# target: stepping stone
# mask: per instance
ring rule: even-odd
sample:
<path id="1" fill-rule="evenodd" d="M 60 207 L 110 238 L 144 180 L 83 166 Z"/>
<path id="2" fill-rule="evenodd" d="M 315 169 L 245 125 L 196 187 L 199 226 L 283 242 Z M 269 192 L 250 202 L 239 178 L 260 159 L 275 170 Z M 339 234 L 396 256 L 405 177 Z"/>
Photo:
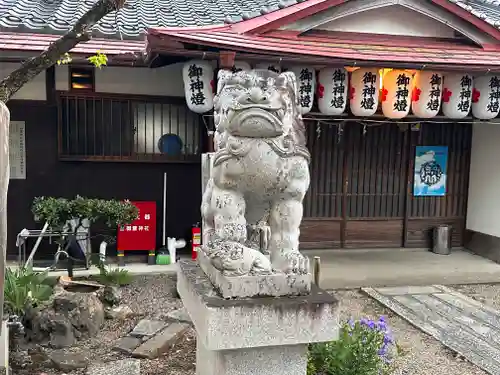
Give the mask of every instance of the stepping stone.
<path id="1" fill-rule="evenodd" d="M 185 308 L 180 308 L 182 309 L 175 310 L 168 313 L 167 314 L 167 318 L 181 322 L 192 323 L 192 321 L 190 317 Z"/>
<path id="2" fill-rule="evenodd" d="M 151 320 L 143 319 L 138 323 L 134 329 L 130 334 L 132 336 L 141 338 L 144 337 L 151 337 L 167 326 L 167 323 L 163 321 Z"/>
<path id="3" fill-rule="evenodd" d="M 127 354 L 131 354 L 142 342 L 143 341 L 139 338 L 130 336 L 126 336 L 119 339 L 118 339 L 113 347 L 113 350 Z"/>
<path id="4" fill-rule="evenodd" d="M 111 362 L 101 364 L 95 364 L 90 367 L 87 372 L 87 375 L 140 375 L 140 361 L 135 359 L 127 359 L 123 360 Z"/>
<path id="5" fill-rule="evenodd" d="M 82 354 L 59 352 L 54 352 L 49 355 L 49 357 L 54 367 L 59 370 L 68 372 L 74 370 L 82 368 L 87 368 L 88 364 L 88 360 Z"/>
<path id="6" fill-rule="evenodd" d="M 133 357 L 140 358 L 154 359 L 164 353 L 172 347 L 190 327 L 190 324 L 177 322 L 171 324 L 162 332 L 151 338 L 136 349 L 132 354 Z"/>

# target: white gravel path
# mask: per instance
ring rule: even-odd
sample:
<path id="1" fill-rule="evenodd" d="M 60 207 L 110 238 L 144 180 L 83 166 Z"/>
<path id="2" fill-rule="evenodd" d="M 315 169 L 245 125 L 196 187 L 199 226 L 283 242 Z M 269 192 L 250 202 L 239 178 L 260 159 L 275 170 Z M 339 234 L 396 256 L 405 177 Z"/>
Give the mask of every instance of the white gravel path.
<path id="1" fill-rule="evenodd" d="M 455 353 L 443 346 L 438 341 L 422 332 L 363 293 L 356 290 L 338 291 L 333 292 L 341 302 L 341 319 L 346 320 L 350 318 L 358 319 L 363 317 L 376 318 L 382 315 L 387 317 L 390 326 L 399 345 L 403 348 L 405 355 L 400 359 L 397 374 L 418 375 L 483 375 L 488 374 L 474 365 L 456 357 Z"/>

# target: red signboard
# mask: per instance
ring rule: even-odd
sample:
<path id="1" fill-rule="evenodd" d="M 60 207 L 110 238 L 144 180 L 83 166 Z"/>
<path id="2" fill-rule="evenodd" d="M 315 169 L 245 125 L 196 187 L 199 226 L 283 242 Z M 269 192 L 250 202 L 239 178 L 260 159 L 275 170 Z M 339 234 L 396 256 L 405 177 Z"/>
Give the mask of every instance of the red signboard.
<path id="1" fill-rule="evenodd" d="M 156 249 L 156 202 L 130 202 L 138 208 L 139 212 L 138 218 L 130 224 L 120 227 L 118 231 L 117 246 L 117 251 L 138 250 L 142 250 L 151 251 Z"/>

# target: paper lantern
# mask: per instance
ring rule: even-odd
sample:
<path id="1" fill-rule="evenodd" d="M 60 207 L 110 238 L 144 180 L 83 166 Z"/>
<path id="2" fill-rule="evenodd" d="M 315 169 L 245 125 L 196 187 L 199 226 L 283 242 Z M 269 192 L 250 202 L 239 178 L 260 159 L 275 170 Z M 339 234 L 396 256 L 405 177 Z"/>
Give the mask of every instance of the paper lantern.
<path id="1" fill-rule="evenodd" d="M 232 71 L 234 72 L 243 71 L 249 71 L 252 69 L 250 64 L 246 62 L 242 61 L 235 61 Z"/>
<path id="2" fill-rule="evenodd" d="M 448 74 L 444 76 L 444 80 L 442 94 L 442 104 L 443 114 L 447 117 L 453 119 L 460 119 L 465 118 L 469 114 L 471 106 L 473 83 L 473 79 L 471 75 L 460 73 L 456 74 Z"/>
<path id="3" fill-rule="evenodd" d="M 351 111 L 354 116 L 371 116 L 375 114 L 377 110 L 379 98 L 380 73 L 378 69 L 361 68 L 354 71 L 351 76 L 349 95 L 350 97 L 350 107 Z"/>
<path id="4" fill-rule="evenodd" d="M 381 92 L 382 109 L 383 113 L 387 118 L 394 119 L 400 119 L 408 115 L 411 105 L 412 75 L 408 72 L 404 70 L 391 70 L 386 73 L 383 78 L 383 86 Z"/>
<path id="5" fill-rule="evenodd" d="M 279 74 L 282 71 L 280 66 L 278 65 L 280 64 L 266 63 L 258 63 L 255 68 L 258 69 L 260 69 L 269 70 Z"/>
<path id="6" fill-rule="evenodd" d="M 318 75 L 317 88 L 318 105 L 320 112 L 329 115 L 340 115 L 345 111 L 347 100 L 348 78 L 348 72 L 343 68 L 327 68 L 320 70 Z"/>
<path id="7" fill-rule="evenodd" d="M 441 74 L 435 72 L 419 71 L 413 76 L 414 84 L 412 93 L 411 106 L 413 114 L 421 118 L 431 118 L 436 116 L 439 112 L 441 104 L 442 92 L 442 86 L 443 78 Z"/>
<path id="8" fill-rule="evenodd" d="M 204 113 L 212 109 L 213 103 L 215 85 L 214 78 L 214 70 L 212 65 L 209 61 L 199 60 L 193 60 L 184 64 L 183 69 L 183 76 L 185 96 L 187 105 L 190 110 L 197 113 Z"/>
<path id="9" fill-rule="evenodd" d="M 472 95 L 472 113 L 474 117 L 484 120 L 489 120 L 494 118 L 499 114 L 500 106 L 500 76 L 492 75 L 484 75 L 486 76 L 475 77 L 474 79 Z"/>
<path id="10" fill-rule="evenodd" d="M 296 76 L 297 80 L 299 109 L 302 115 L 310 112 L 313 104 L 315 88 L 316 81 L 316 77 L 315 70 L 311 67 L 302 66 L 298 66 L 290 69 Z"/>

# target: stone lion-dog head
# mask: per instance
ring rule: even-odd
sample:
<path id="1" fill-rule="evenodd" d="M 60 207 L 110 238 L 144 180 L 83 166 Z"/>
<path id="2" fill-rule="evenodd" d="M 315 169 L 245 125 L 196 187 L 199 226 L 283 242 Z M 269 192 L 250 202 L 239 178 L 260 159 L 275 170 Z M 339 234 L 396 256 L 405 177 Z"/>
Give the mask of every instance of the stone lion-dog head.
<path id="1" fill-rule="evenodd" d="M 245 71 L 233 72 L 226 70 L 219 71 L 217 94 L 214 101 L 214 120 L 216 128 L 215 141 L 217 149 L 224 147 L 224 140 L 229 134 L 236 137 L 257 138 L 272 138 L 284 136 L 291 140 L 296 145 L 305 147 L 305 128 L 298 108 L 297 97 L 297 81 L 294 73 L 286 72 L 279 74 L 269 70 L 256 69 L 249 72 Z"/>

